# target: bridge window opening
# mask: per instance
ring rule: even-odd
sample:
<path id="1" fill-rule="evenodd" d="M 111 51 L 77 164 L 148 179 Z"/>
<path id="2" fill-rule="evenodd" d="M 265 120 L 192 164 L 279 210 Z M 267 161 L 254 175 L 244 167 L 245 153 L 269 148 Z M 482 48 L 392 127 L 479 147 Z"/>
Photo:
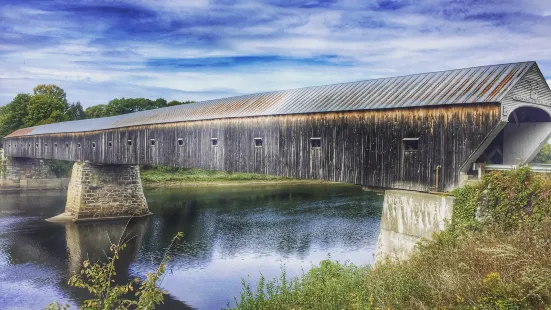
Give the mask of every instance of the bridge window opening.
<path id="1" fill-rule="evenodd" d="M 402 144 L 404 153 L 413 152 L 417 152 L 419 149 L 419 138 L 404 138 Z"/>
<path id="2" fill-rule="evenodd" d="M 112 147 L 112 141 L 108 141 L 108 146 L 111 147 Z"/>
<path id="3" fill-rule="evenodd" d="M 310 140 L 311 148 L 314 149 L 320 149 L 321 147 L 321 138 L 311 138 Z"/>
<path id="4" fill-rule="evenodd" d="M 31 145 L 32 144 L 28 143 L 28 147 L 31 147 Z"/>
<path id="5" fill-rule="evenodd" d="M 156 144 L 156 140 L 154 139 L 150 139 L 150 144 L 151 146 L 155 146 Z"/>
<path id="6" fill-rule="evenodd" d="M 77 145 L 79 149 L 81 147 L 81 143 L 79 143 Z"/>
<path id="7" fill-rule="evenodd" d="M 39 147 L 39 143 L 37 143 L 34 145 L 38 148 Z"/>
<path id="8" fill-rule="evenodd" d="M 58 144 L 59 143 L 54 143 L 54 147 L 57 148 Z"/>
<path id="9" fill-rule="evenodd" d="M 178 144 L 179 146 L 183 146 L 184 143 L 183 139 L 178 139 Z"/>
<path id="10" fill-rule="evenodd" d="M 43 144 L 45 145 L 46 148 L 48 145 L 48 143 Z"/>
<path id="11" fill-rule="evenodd" d="M 132 146 L 132 140 L 127 140 L 127 144 L 128 146 Z"/>
<path id="12" fill-rule="evenodd" d="M 96 147 L 96 143 L 94 142 L 92 142 L 92 147 L 95 148 Z"/>
<path id="13" fill-rule="evenodd" d="M 69 147 L 69 143 L 65 143 L 66 147 L 68 148 Z"/>
<path id="14" fill-rule="evenodd" d="M 262 147 L 263 145 L 263 139 L 261 138 L 254 138 L 255 147 Z"/>
<path id="15" fill-rule="evenodd" d="M 218 139 L 216 138 L 211 138 L 211 142 L 212 146 L 218 146 Z"/>

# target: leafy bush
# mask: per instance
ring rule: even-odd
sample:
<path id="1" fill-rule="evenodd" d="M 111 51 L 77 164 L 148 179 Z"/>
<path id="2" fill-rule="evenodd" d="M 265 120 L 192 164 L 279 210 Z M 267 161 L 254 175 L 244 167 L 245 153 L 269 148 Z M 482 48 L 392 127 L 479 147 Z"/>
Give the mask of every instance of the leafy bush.
<path id="1" fill-rule="evenodd" d="M 501 225 L 506 229 L 511 229 L 526 221 L 537 222 L 551 216 L 551 178 L 545 175 L 531 172 L 530 168 L 526 166 L 515 170 L 494 172 L 486 174 L 483 178 L 482 182 L 474 186 L 467 186 L 454 191 L 455 200 L 452 222 L 452 229 L 464 228 L 472 230 L 481 224 L 480 217 L 484 217 L 490 222 Z"/>
<path id="2" fill-rule="evenodd" d="M 60 178 L 65 177 L 70 177 L 72 169 L 74 162 L 58 160 L 44 160 L 45 165 L 54 173 L 56 177 Z"/>

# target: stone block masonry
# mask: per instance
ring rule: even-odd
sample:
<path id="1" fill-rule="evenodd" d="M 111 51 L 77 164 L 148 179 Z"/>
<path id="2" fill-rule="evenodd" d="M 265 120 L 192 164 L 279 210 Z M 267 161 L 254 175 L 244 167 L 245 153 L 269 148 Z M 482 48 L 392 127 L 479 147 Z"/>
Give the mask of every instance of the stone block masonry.
<path id="1" fill-rule="evenodd" d="M 28 189 L 62 189 L 67 187 L 68 179 L 66 178 L 58 178 L 48 165 L 42 159 L 11 157 L 2 157 L 0 161 L 0 189 L 19 189 L 23 190 Z"/>
<path id="2" fill-rule="evenodd" d="M 6 178 L 11 180 L 24 179 L 52 179 L 57 177 L 46 164 L 41 159 L 27 158 L 22 158 L 13 157 L 7 158 L 6 169 Z"/>
<path id="3" fill-rule="evenodd" d="M 140 176 L 139 167 L 134 165 L 96 165 L 88 163 L 76 162 L 73 167 L 72 174 L 68 189 L 67 201 L 64 214 L 49 220 L 56 221 L 77 221 L 110 219 L 146 216 L 150 214 L 143 191 Z"/>
<path id="4" fill-rule="evenodd" d="M 454 198 L 438 194 L 423 193 L 411 191 L 397 190 L 387 190 L 385 193 L 383 211 L 376 255 L 376 261 L 383 258 L 400 259 L 407 259 L 412 253 L 417 242 L 423 238 L 430 239 L 433 233 L 439 232 L 445 229 L 446 221 L 451 220 L 453 210 Z"/>

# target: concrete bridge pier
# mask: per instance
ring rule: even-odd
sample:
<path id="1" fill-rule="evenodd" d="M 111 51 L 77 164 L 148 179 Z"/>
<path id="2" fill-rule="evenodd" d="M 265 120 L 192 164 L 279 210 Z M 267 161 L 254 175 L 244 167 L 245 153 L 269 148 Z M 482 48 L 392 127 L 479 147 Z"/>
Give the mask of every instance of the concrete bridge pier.
<path id="1" fill-rule="evenodd" d="M 0 155 L 0 189 L 61 189 L 66 188 L 69 180 L 68 178 L 58 178 L 55 173 L 45 160 L 32 158 L 14 157 L 4 157 L 2 152 Z"/>
<path id="2" fill-rule="evenodd" d="M 407 259 L 412 254 L 417 243 L 422 239 L 432 239 L 432 234 L 444 230 L 448 221 L 451 221 L 453 210 L 454 198 L 443 194 L 433 193 L 426 193 L 402 190 L 385 190 L 383 210 L 379 237 L 376 254 L 376 260 L 392 259 L 403 260 Z"/>
<path id="3" fill-rule="evenodd" d="M 76 162 L 73 167 L 68 189 L 67 201 L 64 213 L 47 220 L 61 222 L 115 219 L 146 216 L 150 214 L 143 191 L 140 176 L 139 165 L 97 165 L 85 162 Z"/>

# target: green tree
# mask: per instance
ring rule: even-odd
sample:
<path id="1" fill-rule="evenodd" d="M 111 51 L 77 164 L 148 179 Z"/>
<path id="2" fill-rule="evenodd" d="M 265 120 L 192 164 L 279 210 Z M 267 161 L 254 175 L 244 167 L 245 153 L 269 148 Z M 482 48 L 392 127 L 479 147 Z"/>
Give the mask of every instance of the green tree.
<path id="1" fill-rule="evenodd" d="M 148 106 L 150 106 L 154 108 L 158 108 L 167 107 L 168 105 L 167 101 L 166 100 L 162 98 L 159 98 L 157 99 Z"/>
<path id="2" fill-rule="evenodd" d="M 108 116 L 113 116 L 148 110 L 191 103 L 195 101 L 184 101 L 182 102 L 174 100 L 167 102 L 167 100 L 160 98 L 153 100 L 145 98 L 115 98 L 106 105 L 96 105 L 87 108 L 85 112 L 86 118 L 90 119 Z"/>
<path id="3" fill-rule="evenodd" d="M 74 103 L 69 106 L 67 113 L 69 120 L 78 120 L 85 119 L 86 117 L 84 110 L 80 102 L 79 101 L 76 103 Z"/>
<path id="4" fill-rule="evenodd" d="M 551 164 L 551 144 L 547 143 L 538 154 L 532 162 L 539 163 Z"/>
<path id="5" fill-rule="evenodd" d="M 146 100 L 142 98 L 132 99 L 121 98 L 119 99 L 117 98 L 110 101 L 107 105 L 105 111 L 108 116 L 112 116 L 131 113 L 133 112 L 142 111 L 142 104 L 140 103 L 141 99 Z"/>
<path id="6" fill-rule="evenodd" d="M 103 117 L 107 116 L 106 109 L 106 105 L 102 104 L 98 104 L 100 105 L 91 106 L 87 108 L 86 109 L 84 113 L 86 117 L 86 118 L 90 119 Z"/>
<path id="7" fill-rule="evenodd" d="M 168 106 L 172 106 L 186 104 L 193 103 L 196 101 L 181 101 L 174 100 L 170 101 L 167 105 Z"/>
<path id="8" fill-rule="evenodd" d="M 24 127 L 25 123 L 25 119 L 28 112 L 28 108 L 31 98 L 31 94 L 19 94 L 8 104 L 0 108 L 0 138 L 4 137 L 16 130 Z"/>
<path id="9" fill-rule="evenodd" d="M 110 101 L 105 108 L 105 114 L 108 116 L 112 116 L 142 111 L 160 108 L 169 106 L 166 100 L 162 98 L 159 98 L 155 100 L 144 98 L 117 98 Z"/>
<path id="10" fill-rule="evenodd" d="M 29 127 L 32 126 L 60 122 L 70 120 L 68 113 L 69 106 L 67 102 L 65 90 L 56 85 L 50 84 L 48 85 L 42 84 L 34 87 L 34 93 L 31 98 L 28 107 L 28 113 L 25 119 L 25 126 Z"/>

